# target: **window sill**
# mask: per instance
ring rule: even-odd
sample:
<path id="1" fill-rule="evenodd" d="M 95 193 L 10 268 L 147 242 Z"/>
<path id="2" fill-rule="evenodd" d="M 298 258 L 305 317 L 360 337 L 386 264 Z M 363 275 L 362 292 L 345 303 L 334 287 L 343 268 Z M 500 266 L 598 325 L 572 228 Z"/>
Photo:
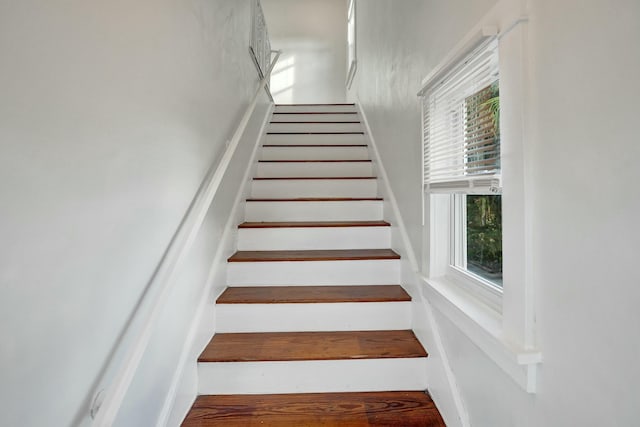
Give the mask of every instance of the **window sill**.
<path id="1" fill-rule="evenodd" d="M 423 293 L 436 309 L 444 315 L 522 388 L 529 393 L 536 393 L 536 370 L 542 359 L 540 351 L 533 349 L 526 349 L 510 341 L 504 337 L 501 314 L 463 290 L 449 279 L 445 278 L 431 278 L 421 277 L 423 284 Z"/>

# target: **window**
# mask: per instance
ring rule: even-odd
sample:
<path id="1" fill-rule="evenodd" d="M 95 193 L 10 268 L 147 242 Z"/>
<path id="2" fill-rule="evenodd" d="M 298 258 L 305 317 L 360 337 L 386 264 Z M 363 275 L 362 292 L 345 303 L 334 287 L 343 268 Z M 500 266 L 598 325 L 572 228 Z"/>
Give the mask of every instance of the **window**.
<path id="1" fill-rule="evenodd" d="M 423 111 L 424 190 L 429 198 L 436 194 L 448 195 L 449 257 L 444 273 L 478 284 L 498 294 L 502 286 L 502 199 L 501 194 L 499 75 L 497 40 L 494 38 L 480 45 L 456 64 L 440 79 L 426 89 L 422 95 Z"/>
<path id="2" fill-rule="evenodd" d="M 349 4 L 348 13 L 347 30 L 348 28 L 347 37 L 347 79 L 346 84 L 348 89 L 350 88 L 354 78 L 357 66 L 356 53 L 356 0 L 350 0 Z"/>
<path id="3" fill-rule="evenodd" d="M 500 33 L 496 27 L 481 26 L 497 20 L 497 15 L 493 15 L 474 28 L 423 81 L 420 93 L 422 104 L 424 163 L 424 250 L 422 283 L 424 294 L 430 303 L 527 392 L 536 393 L 537 367 L 543 359 L 536 338 L 535 271 L 532 244 L 534 230 L 531 212 L 535 204 L 533 194 L 529 126 L 530 106 L 529 63 L 526 18 L 517 18 Z M 492 13 L 504 13 L 496 8 Z"/>

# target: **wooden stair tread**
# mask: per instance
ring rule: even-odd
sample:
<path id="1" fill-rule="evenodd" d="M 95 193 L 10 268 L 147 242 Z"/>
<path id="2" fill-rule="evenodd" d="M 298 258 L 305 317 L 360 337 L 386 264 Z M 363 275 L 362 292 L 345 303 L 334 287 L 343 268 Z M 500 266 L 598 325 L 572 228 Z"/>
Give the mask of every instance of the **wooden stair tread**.
<path id="1" fill-rule="evenodd" d="M 320 261 L 365 260 L 376 260 L 399 259 L 400 255 L 390 249 L 351 249 L 347 250 L 287 250 L 265 251 L 238 251 L 228 259 L 228 262 L 262 262 L 285 261 Z"/>
<path id="2" fill-rule="evenodd" d="M 280 132 L 267 132 L 267 135 L 313 135 L 317 134 L 326 135 L 344 135 L 357 134 L 364 135 L 364 131 L 287 131 L 282 131 Z"/>
<path id="3" fill-rule="evenodd" d="M 358 114 L 357 112 L 353 111 L 348 112 L 344 111 L 335 112 L 331 111 L 325 112 L 312 111 L 298 112 L 282 112 L 274 111 L 273 114 L 276 115 L 288 115 L 293 114 L 297 115 L 306 114 L 333 114 L 337 115 L 344 114 L 354 114 L 352 115 Z"/>
<path id="4" fill-rule="evenodd" d="M 377 177 L 356 176 L 336 177 L 331 176 L 319 177 L 315 176 L 313 177 L 254 177 L 253 180 L 258 181 L 281 180 L 376 180 Z"/>
<path id="5" fill-rule="evenodd" d="M 275 107 L 282 107 L 301 106 L 355 106 L 355 103 L 292 103 L 290 104 L 276 104 Z"/>
<path id="6" fill-rule="evenodd" d="M 394 330 L 390 331 L 350 331 L 328 332 L 279 332 L 257 333 L 227 333 L 215 334 L 198 359 L 199 362 L 248 362 L 281 361 L 337 360 L 370 359 L 409 358 L 427 357 L 427 353 L 417 339 L 412 330 Z"/>
<path id="7" fill-rule="evenodd" d="M 362 286 L 268 286 L 246 287 L 228 287 L 215 302 L 221 304 L 277 304 L 300 303 L 334 303 L 357 302 L 398 302 L 411 301 L 411 298 L 400 285 L 366 285 Z"/>
<path id="8" fill-rule="evenodd" d="M 351 201 L 381 201 L 384 200 L 380 197 L 361 198 L 339 197 L 324 197 L 308 198 L 302 197 L 300 198 L 248 198 L 247 201 L 254 202 L 328 202 Z"/>
<path id="9" fill-rule="evenodd" d="M 362 123 L 359 121 L 271 121 L 270 124 L 357 124 Z M 335 114 L 339 114 L 341 113 L 337 113 Z"/>
<path id="10" fill-rule="evenodd" d="M 334 227 L 378 227 L 382 226 L 389 227 L 390 223 L 383 221 L 292 221 L 290 222 L 245 222 L 239 225 L 238 228 L 312 228 L 325 227 L 329 228 Z"/>
<path id="11" fill-rule="evenodd" d="M 331 159 L 323 160 L 322 159 L 318 160 L 306 160 L 303 159 L 299 160 L 259 160 L 258 163 L 361 163 L 365 162 L 370 163 L 373 161 L 369 159 L 361 160 L 335 160 Z"/>
<path id="12" fill-rule="evenodd" d="M 445 423 L 430 396 L 422 391 L 397 391 L 391 392 L 283 394 L 275 395 L 220 395 L 198 396 L 181 427 L 203 427 L 290 426 L 318 427 L 323 426 L 361 427 L 376 426 L 431 427 L 445 427 Z"/>
<path id="13" fill-rule="evenodd" d="M 367 147 L 367 144 L 263 144 L 263 147 L 282 147 L 286 148 L 295 147 L 306 147 L 304 148 L 313 147 L 323 147 L 327 148 L 346 147 L 352 148 L 355 147 Z"/>

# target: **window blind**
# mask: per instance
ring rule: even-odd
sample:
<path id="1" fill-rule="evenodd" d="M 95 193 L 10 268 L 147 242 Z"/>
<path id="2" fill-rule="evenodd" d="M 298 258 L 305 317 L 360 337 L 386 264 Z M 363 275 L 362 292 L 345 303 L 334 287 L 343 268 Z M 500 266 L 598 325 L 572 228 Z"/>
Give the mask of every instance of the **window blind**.
<path id="1" fill-rule="evenodd" d="M 498 82 L 499 78 L 497 39 L 492 39 L 480 45 L 464 58 L 440 79 L 426 88 L 422 96 L 422 114 L 424 169 L 424 185 L 427 192 L 474 192 L 499 191 L 500 163 L 499 102 Z"/>

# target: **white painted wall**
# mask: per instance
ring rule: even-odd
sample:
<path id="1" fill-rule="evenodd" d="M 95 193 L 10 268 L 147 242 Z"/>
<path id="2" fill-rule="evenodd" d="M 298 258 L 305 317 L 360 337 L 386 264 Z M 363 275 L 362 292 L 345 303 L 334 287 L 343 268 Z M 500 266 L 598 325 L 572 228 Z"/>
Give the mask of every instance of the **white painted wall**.
<path id="1" fill-rule="evenodd" d="M 637 425 L 640 419 L 637 401 L 640 370 L 636 362 L 640 353 L 638 334 L 640 291 L 635 268 L 640 232 L 635 222 L 640 208 L 637 186 L 640 174 L 633 163 L 640 155 L 634 120 L 640 95 L 640 51 L 634 47 L 640 36 L 640 4 L 634 0 L 605 1 L 601 0 L 533 1 L 505 0 L 529 14 L 530 86 L 532 97 L 525 102 L 532 113 L 525 156 L 532 166 L 532 216 L 534 233 L 533 250 L 537 337 L 544 361 L 538 375 L 539 387 L 536 395 L 526 394 L 452 322 L 436 311 L 436 317 L 449 359 L 473 427 Z M 428 74 L 494 5 L 494 0 L 466 2 L 358 0 L 358 71 L 351 96 L 358 96 L 368 117 L 415 250 L 421 253 L 420 140 L 419 104 L 416 96 L 422 77 Z"/>
<path id="2" fill-rule="evenodd" d="M 0 350 L 0 424 L 28 426 L 86 424 L 93 384 L 168 245 L 209 166 L 218 159 L 246 107 L 257 83 L 255 68 L 247 53 L 250 20 L 248 0 L 178 1 L 40 1 L 0 2 L 0 242 L 0 335 L 4 338 Z M 172 295 L 128 396 L 117 425 L 152 425 L 160 413 L 199 294 L 239 182 L 235 168 L 209 214 L 201 235 L 187 258 L 187 271 L 178 280 L 179 290 Z"/>
<path id="3" fill-rule="evenodd" d="M 261 0 L 269 31 L 272 48 L 282 50 L 283 54 L 279 63 L 273 71 L 271 83 L 275 103 L 339 103 L 345 101 L 347 27 L 347 0 Z"/>

